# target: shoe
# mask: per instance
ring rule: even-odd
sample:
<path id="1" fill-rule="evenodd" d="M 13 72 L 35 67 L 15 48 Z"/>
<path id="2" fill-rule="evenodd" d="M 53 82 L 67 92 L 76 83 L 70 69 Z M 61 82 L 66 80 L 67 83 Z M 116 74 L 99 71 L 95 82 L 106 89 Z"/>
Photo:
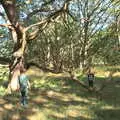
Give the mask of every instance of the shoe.
<path id="1" fill-rule="evenodd" d="M 24 105 L 22 102 L 21 104 L 22 108 Z"/>
<path id="2" fill-rule="evenodd" d="M 24 104 L 23 107 L 26 108 L 29 106 L 26 104 Z"/>

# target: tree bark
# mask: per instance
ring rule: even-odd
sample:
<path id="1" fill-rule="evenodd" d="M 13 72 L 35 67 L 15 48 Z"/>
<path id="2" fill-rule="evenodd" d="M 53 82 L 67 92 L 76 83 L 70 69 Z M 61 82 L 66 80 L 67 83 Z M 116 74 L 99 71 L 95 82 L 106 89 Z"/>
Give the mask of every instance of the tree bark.
<path id="1" fill-rule="evenodd" d="M 24 62 L 23 60 L 24 52 L 26 44 L 26 37 L 24 32 L 24 28 L 18 23 L 18 20 L 16 8 L 16 0 L 2 0 L 1 3 L 5 11 L 9 21 L 10 25 L 9 29 L 12 34 L 12 37 L 14 42 L 13 55 L 9 66 L 10 72 L 10 82 L 11 84 L 14 80 L 16 82 L 18 79 L 18 77 L 20 73 L 20 69 L 23 69 L 24 67 Z M 11 87 L 16 88 L 16 84 L 13 86 Z"/>

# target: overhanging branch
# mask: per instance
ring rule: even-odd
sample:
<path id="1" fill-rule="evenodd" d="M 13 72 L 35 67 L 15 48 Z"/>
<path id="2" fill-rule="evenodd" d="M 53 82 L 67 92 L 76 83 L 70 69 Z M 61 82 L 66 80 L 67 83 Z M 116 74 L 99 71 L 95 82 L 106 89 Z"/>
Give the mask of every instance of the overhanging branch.
<path id="1" fill-rule="evenodd" d="M 56 0 L 50 0 L 42 4 L 41 8 L 33 10 L 33 11 L 28 14 L 26 19 L 28 20 L 29 18 L 36 14 L 40 12 L 47 12 L 54 11 L 46 8 L 44 7 L 47 6 L 47 5 L 52 3 Z"/>
<path id="2" fill-rule="evenodd" d="M 10 29 L 12 28 L 12 25 L 10 24 L 0 24 L 0 27 L 6 27 Z"/>
<path id="3" fill-rule="evenodd" d="M 42 12 L 52 12 L 54 10 L 50 10 L 45 8 L 40 8 L 42 9 L 37 9 L 32 12 L 28 14 L 26 20 L 27 20 L 31 19 L 29 18 L 36 14 Z"/>
<path id="4" fill-rule="evenodd" d="M 55 12 L 50 14 L 48 17 L 37 23 L 31 25 L 25 28 L 25 32 L 32 28 L 32 27 L 41 26 L 47 23 L 48 23 L 58 17 L 62 12 L 66 12 L 67 11 L 69 2 L 73 0 L 66 0 L 63 5 L 63 7 L 59 10 Z"/>

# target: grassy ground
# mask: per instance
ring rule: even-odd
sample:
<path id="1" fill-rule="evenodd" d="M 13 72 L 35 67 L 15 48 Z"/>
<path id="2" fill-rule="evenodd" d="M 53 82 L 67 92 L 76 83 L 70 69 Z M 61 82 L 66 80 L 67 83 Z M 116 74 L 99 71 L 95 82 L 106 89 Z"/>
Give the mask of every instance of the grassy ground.
<path id="1" fill-rule="evenodd" d="M 5 88 L 3 87 L 4 81 L 6 81 L 7 77 L 1 77 L 0 80 L 0 117 L 1 115 L 0 120 L 120 120 L 120 96 L 119 92 L 120 88 L 120 79 L 119 72 L 116 72 L 112 81 L 108 82 L 106 87 L 102 90 L 102 95 L 100 96 L 95 93 L 90 92 L 83 88 L 73 81 L 69 79 L 67 73 L 59 74 L 45 73 L 42 71 L 36 68 L 31 68 L 27 72 L 31 79 L 32 88 L 29 93 L 29 104 L 28 108 L 23 108 L 20 106 L 19 97 L 19 92 L 15 95 L 10 95 L 8 96 L 4 94 Z M 107 71 L 104 67 L 103 69 L 97 68 L 96 73 L 96 74 L 95 86 L 99 88 L 106 78 Z M 79 76 L 80 79 L 87 84 L 86 77 L 84 76 Z M 3 69 L 8 70 L 6 69 L 1 67 L 2 71 L 1 75 L 2 74 L 4 74 Z"/>

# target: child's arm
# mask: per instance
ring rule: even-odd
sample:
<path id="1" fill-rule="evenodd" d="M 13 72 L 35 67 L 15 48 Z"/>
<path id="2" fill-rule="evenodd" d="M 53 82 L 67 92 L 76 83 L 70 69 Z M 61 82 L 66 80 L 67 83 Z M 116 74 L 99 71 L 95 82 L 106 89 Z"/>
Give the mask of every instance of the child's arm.
<path id="1" fill-rule="evenodd" d="M 28 81 L 28 88 L 31 89 L 31 86 L 29 80 Z"/>

